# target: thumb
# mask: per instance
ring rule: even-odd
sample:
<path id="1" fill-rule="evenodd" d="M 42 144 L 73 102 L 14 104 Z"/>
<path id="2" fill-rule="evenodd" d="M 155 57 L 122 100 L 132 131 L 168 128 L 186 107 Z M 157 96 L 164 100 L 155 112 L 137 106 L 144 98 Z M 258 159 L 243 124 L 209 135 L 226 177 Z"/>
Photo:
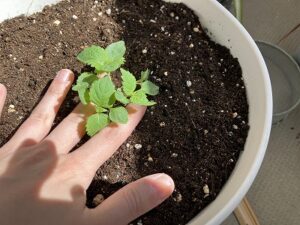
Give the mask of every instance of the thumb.
<path id="1" fill-rule="evenodd" d="M 97 208 L 87 211 L 93 215 L 88 216 L 90 219 L 90 224 L 94 224 L 117 225 L 125 225 L 162 203 L 163 201 L 171 195 L 174 189 L 174 182 L 168 175 L 164 174 L 156 174 L 149 176 L 145 177 L 130 184 L 121 189 L 107 199 L 100 205 Z"/>

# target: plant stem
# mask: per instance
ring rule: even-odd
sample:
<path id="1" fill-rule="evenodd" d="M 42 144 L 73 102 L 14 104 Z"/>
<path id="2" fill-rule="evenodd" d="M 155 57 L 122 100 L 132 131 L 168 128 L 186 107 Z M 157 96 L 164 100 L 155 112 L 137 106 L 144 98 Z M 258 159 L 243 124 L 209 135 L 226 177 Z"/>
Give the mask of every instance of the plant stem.
<path id="1" fill-rule="evenodd" d="M 105 72 L 101 72 L 97 74 L 97 76 L 100 80 L 101 79 L 107 75 L 109 75 L 109 76 L 111 75 Z"/>
<path id="2" fill-rule="evenodd" d="M 242 17 L 243 13 L 242 12 L 243 0 L 234 0 L 234 4 L 236 17 L 242 24 Z"/>

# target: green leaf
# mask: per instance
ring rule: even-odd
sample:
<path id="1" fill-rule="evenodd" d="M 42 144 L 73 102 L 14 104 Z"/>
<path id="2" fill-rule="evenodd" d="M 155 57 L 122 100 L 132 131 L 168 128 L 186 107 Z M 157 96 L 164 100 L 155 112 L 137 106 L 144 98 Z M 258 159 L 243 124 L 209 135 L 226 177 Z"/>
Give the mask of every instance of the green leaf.
<path id="1" fill-rule="evenodd" d="M 128 71 L 121 68 L 121 72 L 122 76 L 121 75 L 122 80 L 123 90 L 127 96 L 131 96 L 133 93 L 135 91 L 137 82 L 135 76 L 134 78 L 133 74 Z"/>
<path id="2" fill-rule="evenodd" d="M 98 113 L 89 117 L 87 121 L 86 127 L 87 133 L 89 136 L 93 136 L 107 126 L 110 122 L 109 118 L 107 114 L 99 113 Z"/>
<path id="3" fill-rule="evenodd" d="M 156 104 L 155 102 L 151 101 L 148 100 L 147 97 L 146 93 L 142 90 L 137 90 L 139 91 L 134 92 L 130 99 L 131 103 L 133 103 L 139 105 L 147 106 L 151 106 Z"/>
<path id="4" fill-rule="evenodd" d="M 117 101 L 121 102 L 122 104 L 126 105 L 130 102 L 129 101 L 125 96 L 122 91 L 118 90 L 115 92 L 115 97 Z"/>
<path id="5" fill-rule="evenodd" d="M 150 81 L 146 81 L 142 83 L 141 88 L 146 94 L 154 96 L 158 94 L 159 92 L 159 87 Z"/>
<path id="6" fill-rule="evenodd" d="M 109 56 L 110 57 L 114 59 L 118 59 L 124 57 L 126 50 L 125 42 L 123 41 L 119 41 L 114 43 L 113 43 L 108 46 L 105 50 L 108 54 Z"/>
<path id="7" fill-rule="evenodd" d="M 89 65 L 95 68 L 99 73 L 104 72 L 112 72 L 118 69 L 123 63 L 124 65 L 125 60 L 124 56 L 126 51 L 126 47 L 124 41 L 118 41 L 120 42 L 113 43 L 110 45 L 105 49 L 102 48 L 98 46 L 94 46 L 94 45 L 83 50 L 77 57 L 77 59 L 85 64 Z"/>
<path id="8" fill-rule="evenodd" d="M 77 84 L 74 86 L 73 86 L 72 90 L 77 91 L 81 89 L 82 89 L 86 88 L 85 89 L 89 88 L 89 87 L 94 81 L 98 79 L 96 75 L 93 73 L 83 72 L 85 73 L 83 73 L 79 76 L 77 80 Z"/>
<path id="9" fill-rule="evenodd" d="M 82 90 L 78 91 L 78 92 L 80 100 L 83 105 L 87 105 L 90 101 L 90 99 L 89 94 L 87 90 Z"/>
<path id="10" fill-rule="evenodd" d="M 146 71 L 142 71 L 141 74 L 141 76 L 140 81 L 143 82 L 149 79 L 150 74 L 150 70 L 148 68 Z"/>
<path id="11" fill-rule="evenodd" d="M 111 108 L 110 111 L 109 116 L 110 120 L 116 123 L 125 124 L 128 122 L 128 111 L 123 107 L 118 107 L 114 108 Z"/>
<path id="12" fill-rule="evenodd" d="M 115 92 L 110 96 L 108 104 L 108 108 L 114 107 L 112 106 L 114 105 L 116 101 Z"/>
<path id="13" fill-rule="evenodd" d="M 78 91 L 79 93 L 80 90 L 84 90 L 88 88 L 90 86 L 86 83 L 79 83 L 74 86 L 72 88 L 73 91 Z"/>
<path id="14" fill-rule="evenodd" d="M 92 73 L 84 72 L 79 76 L 77 80 L 77 84 L 72 88 L 73 91 L 77 91 L 79 95 L 79 97 L 81 101 L 84 105 L 88 104 L 90 100 L 88 90 L 90 86 L 94 81 L 98 79 L 96 75 Z"/>
<path id="15" fill-rule="evenodd" d="M 98 71 L 111 72 L 116 71 L 119 67 L 120 69 L 120 66 L 124 64 L 124 60 L 119 60 L 117 61 L 111 61 L 105 62 L 105 64 L 100 68 L 102 69 Z"/>
<path id="16" fill-rule="evenodd" d="M 93 73 L 87 72 L 82 73 L 80 76 L 79 76 L 77 80 L 77 84 L 82 83 L 88 83 L 89 85 L 93 83 L 94 81 L 98 79 L 97 75 Z"/>
<path id="17" fill-rule="evenodd" d="M 77 59 L 83 63 L 91 66 L 101 71 L 102 66 L 103 68 L 104 61 L 106 57 L 106 53 L 104 49 L 98 46 L 91 45 L 93 46 L 84 49 L 77 57 Z"/>
<path id="18" fill-rule="evenodd" d="M 102 107 L 98 107 L 97 105 L 96 110 L 96 112 L 99 113 L 107 112 L 108 110 Z"/>
<path id="19" fill-rule="evenodd" d="M 88 89 L 89 85 L 86 83 L 80 83 L 76 85 L 72 88 L 73 91 L 77 91 L 79 95 L 80 100 L 84 105 L 88 104 L 90 100 L 89 98 Z"/>
<path id="20" fill-rule="evenodd" d="M 99 107 L 108 108 L 113 104 L 115 100 L 112 96 L 114 94 L 115 90 L 115 86 L 111 80 L 109 76 L 105 76 L 105 77 L 98 80 L 93 83 L 90 89 L 90 100 Z"/>
<path id="21" fill-rule="evenodd" d="M 107 57 L 108 61 L 105 64 L 103 69 L 106 71 L 111 72 L 117 70 L 125 61 L 124 56 L 126 51 L 126 47 L 124 41 L 118 41 L 120 42 L 113 43 L 108 46 L 105 50 Z"/>

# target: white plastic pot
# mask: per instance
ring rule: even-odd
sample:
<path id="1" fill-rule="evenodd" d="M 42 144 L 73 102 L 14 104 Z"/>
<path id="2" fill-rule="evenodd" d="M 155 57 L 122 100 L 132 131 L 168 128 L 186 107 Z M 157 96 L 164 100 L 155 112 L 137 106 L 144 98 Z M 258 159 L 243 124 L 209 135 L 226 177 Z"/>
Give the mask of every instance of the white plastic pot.
<path id="1" fill-rule="evenodd" d="M 230 178 L 223 189 L 214 202 L 213 202 L 190 222 L 189 225 L 204 225 L 219 224 L 232 212 L 242 199 L 250 187 L 261 165 L 267 146 L 271 127 L 272 115 L 272 99 L 271 86 L 267 69 L 262 56 L 259 51 L 254 41 L 240 23 L 221 5 L 215 0 L 174 0 L 171 2 L 184 2 L 197 13 L 203 26 L 213 34 L 212 38 L 219 43 L 230 48 L 233 55 L 238 58 L 242 68 L 250 107 L 250 113 L 249 117 L 250 129 L 245 148 Z M 22 14 L 29 14 L 41 10 L 45 5 L 58 2 L 60 0 L 0 0 L 0 21 L 12 17 Z"/>

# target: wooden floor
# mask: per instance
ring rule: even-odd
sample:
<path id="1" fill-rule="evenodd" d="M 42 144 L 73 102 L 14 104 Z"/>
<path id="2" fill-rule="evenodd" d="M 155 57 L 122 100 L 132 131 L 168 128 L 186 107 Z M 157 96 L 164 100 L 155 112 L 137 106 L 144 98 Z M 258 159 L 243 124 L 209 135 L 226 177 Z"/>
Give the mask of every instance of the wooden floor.
<path id="1" fill-rule="evenodd" d="M 286 50 L 291 54 L 295 54 L 297 50 L 300 51 L 300 27 L 279 43 L 281 39 L 298 25 L 300 24 L 300 0 L 244 0 L 244 18 L 244 25 L 254 39 L 258 40 L 262 40 L 277 44 Z"/>
<path id="2" fill-rule="evenodd" d="M 247 196 L 260 221 L 261 225 L 300 225 L 300 106 L 294 111 L 292 112 L 286 120 L 279 125 L 272 128 L 271 137 L 266 156 L 261 169 L 256 179 Z M 300 24 L 300 0 L 244 0 L 244 25 L 254 39 L 267 41 L 278 45 L 292 55 L 300 54 L 300 27 L 285 38 L 284 37 Z M 222 225 L 236 225 L 237 223 L 232 214 Z"/>

